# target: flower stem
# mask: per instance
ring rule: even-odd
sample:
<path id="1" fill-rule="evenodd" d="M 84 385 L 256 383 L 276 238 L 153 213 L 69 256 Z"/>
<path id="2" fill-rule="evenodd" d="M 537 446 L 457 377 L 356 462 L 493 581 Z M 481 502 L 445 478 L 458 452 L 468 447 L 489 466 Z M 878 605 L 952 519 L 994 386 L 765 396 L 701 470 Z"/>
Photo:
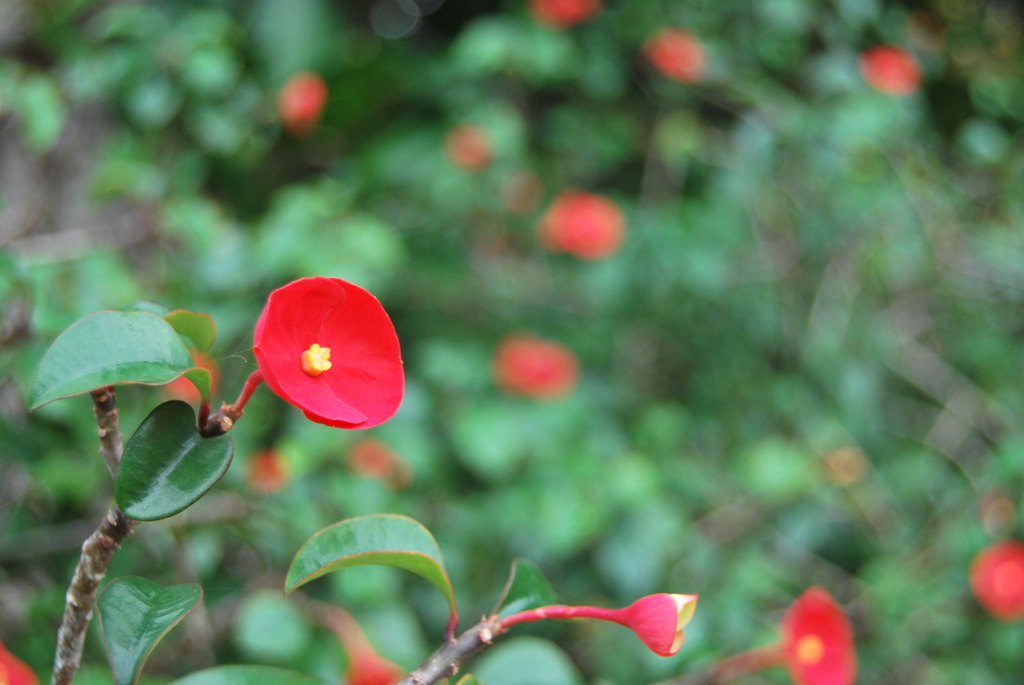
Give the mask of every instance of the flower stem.
<path id="1" fill-rule="evenodd" d="M 214 437 L 225 434 L 233 428 L 235 422 L 244 414 L 244 408 L 255 390 L 264 380 L 262 372 L 258 369 L 249 375 L 239 395 L 234 404 L 222 404 L 221 408 L 204 422 L 200 420 L 199 427 L 200 433 L 205 437 Z"/>
<path id="2" fill-rule="evenodd" d="M 513 614 L 501 620 L 501 629 L 506 629 L 515 624 L 526 622 L 549 619 L 591 618 L 609 621 L 625 625 L 625 614 L 623 609 L 609 609 L 597 607 L 583 606 L 576 607 L 561 605 L 552 605 Z"/>

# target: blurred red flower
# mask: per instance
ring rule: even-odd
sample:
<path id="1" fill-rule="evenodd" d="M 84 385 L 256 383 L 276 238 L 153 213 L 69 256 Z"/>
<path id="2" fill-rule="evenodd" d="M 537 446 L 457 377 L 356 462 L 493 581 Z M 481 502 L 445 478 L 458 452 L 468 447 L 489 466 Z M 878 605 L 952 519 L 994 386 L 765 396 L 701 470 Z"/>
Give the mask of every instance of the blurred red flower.
<path id="1" fill-rule="evenodd" d="M 369 438 L 359 441 L 350 447 L 347 456 L 348 464 L 355 473 L 365 477 L 385 480 L 389 485 L 395 488 L 401 488 L 406 486 L 411 482 L 412 476 L 411 470 L 407 463 L 389 447 L 379 440 Z"/>
<path id="2" fill-rule="evenodd" d="M 169 398 L 181 400 L 193 405 L 199 404 L 201 397 L 198 390 L 186 377 L 181 377 L 163 386 L 164 392 Z M 193 350 L 191 354 L 196 365 L 210 371 L 212 380 L 211 389 L 211 394 L 216 393 L 219 385 L 220 375 L 215 361 L 207 355 Z"/>
<path id="3" fill-rule="evenodd" d="M 452 128 L 446 137 L 445 144 L 445 151 L 449 159 L 454 165 L 467 170 L 479 170 L 485 168 L 490 162 L 492 158 L 492 146 L 486 131 L 478 125 L 464 124 Z"/>
<path id="4" fill-rule="evenodd" d="M 5 685 L 38 685 L 39 681 L 35 673 L 22 661 L 7 651 L 2 642 L 0 642 L 0 684 Z"/>
<path id="5" fill-rule="evenodd" d="M 555 198 L 538 225 L 538 236 L 542 245 L 552 252 L 565 252 L 587 260 L 598 260 L 609 256 L 619 250 L 625 234 L 625 217 L 615 202 L 598 195 L 570 190 L 562 193 Z"/>
<path id="6" fill-rule="evenodd" d="M 347 685 L 393 685 L 402 679 L 406 673 L 401 667 L 377 654 L 362 629 L 349 613 L 337 607 L 332 607 L 326 611 L 324 619 L 330 629 L 336 634 L 348 657 L 348 666 L 346 673 Z"/>
<path id="7" fill-rule="evenodd" d="M 497 384 L 505 393 L 543 399 L 554 399 L 568 394 L 577 384 L 579 373 L 578 362 L 574 353 L 562 345 L 525 334 L 516 334 L 507 337 L 498 345 L 493 362 L 493 369 Z"/>
<path id="8" fill-rule="evenodd" d="M 782 640 L 781 648 L 785 662 L 796 685 L 852 685 L 856 679 L 857 662 L 852 628 L 843 610 L 827 591 L 819 587 L 812 587 L 807 590 L 788 608 L 781 622 Z"/>
<path id="9" fill-rule="evenodd" d="M 530 0 L 530 10 L 534 17 L 540 22 L 554 28 L 562 29 L 567 28 L 593 17 L 600 13 L 602 6 L 602 0 Z"/>
<path id="10" fill-rule="evenodd" d="M 290 77 L 279 92 L 277 101 L 279 117 L 286 131 L 296 137 L 304 137 L 309 135 L 316 129 L 328 97 L 328 89 L 325 81 L 317 74 L 310 72 L 300 72 Z"/>
<path id="11" fill-rule="evenodd" d="M 700 82 L 703 78 L 705 67 L 705 53 L 700 40 L 687 31 L 674 28 L 666 28 L 655 33 L 644 43 L 643 50 L 652 64 L 665 76 L 674 80 L 690 84 Z"/>
<path id="12" fill-rule="evenodd" d="M 368 428 L 386 421 L 398 410 L 404 391 L 404 374 L 398 338 L 390 319 L 377 299 L 364 289 L 338 278 L 311 277 L 295 281 L 272 292 L 256 326 L 254 337 L 254 352 L 264 380 L 275 393 L 301 410 L 311 421 L 341 428 Z"/>
<path id="13" fill-rule="evenodd" d="M 1014 621 L 1024 616 L 1024 544 L 1015 539 L 991 545 L 978 554 L 972 562 L 969 572 L 970 586 L 979 603 L 991 614 L 1002 621 Z"/>
<path id="14" fill-rule="evenodd" d="M 250 488 L 261 493 L 269 494 L 282 490 L 291 480 L 291 468 L 279 452 L 272 450 L 265 450 L 254 455 L 248 463 L 246 482 Z"/>
<path id="15" fill-rule="evenodd" d="M 898 96 L 909 96 L 919 89 L 922 79 L 920 66 L 914 57 L 902 49 L 890 46 L 877 46 L 864 51 L 860 56 L 859 65 L 862 76 L 869 85 L 882 93 Z"/>

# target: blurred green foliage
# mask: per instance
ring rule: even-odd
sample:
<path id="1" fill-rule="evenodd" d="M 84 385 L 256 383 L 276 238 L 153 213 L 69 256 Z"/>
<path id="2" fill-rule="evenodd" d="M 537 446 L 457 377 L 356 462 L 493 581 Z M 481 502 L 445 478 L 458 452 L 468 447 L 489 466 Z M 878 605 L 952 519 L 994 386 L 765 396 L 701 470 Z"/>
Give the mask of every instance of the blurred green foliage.
<path id="1" fill-rule="evenodd" d="M 680 654 L 655 658 L 622 627 L 577 622 L 516 628 L 539 635 L 481 656 L 479 676 L 495 685 L 511 663 L 532 663 L 551 685 L 591 680 L 637 685 L 683 673 L 774 638 L 780 613 L 804 587 L 822 584 L 846 605 L 856 627 L 862 683 L 1018 683 L 1024 668 L 1024 627 L 989 618 L 969 595 L 966 569 L 979 548 L 1019 531 L 1024 479 L 1024 373 L 1023 81 L 1024 18 L 1016 4 L 979 0 L 663 0 L 609 1 L 600 16 L 564 32 L 537 25 L 521 0 L 419 3 L 431 12 L 397 29 L 380 18 L 412 3 L 312 0 L 56 0 L 40 4 L 8 0 L 10 20 L 0 33 L 0 128 L 3 144 L 70 176 L 68 157 L 88 128 L 97 139 L 78 192 L 94 210 L 121 206 L 144 230 L 128 235 L 14 217 L 9 170 L 0 180 L 0 640 L 42 674 L 49 672 L 65 589 L 80 545 L 112 498 L 87 397 L 71 398 L 25 413 L 26 392 L 39 359 L 57 334 L 84 314 L 145 299 L 214 316 L 221 396 L 230 402 L 253 367 L 251 333 L 267 292 L 291 279 L 315 274 L 349 279 L 377 294 L 395 321 L 406 362 L 408 391 L 398 416 L 370 432 L 408 463 L 414 478 L 404 490 L 355 472 L 345 454 L 364 434 L 316 426 L 263 388 L 234 432 L 236 459 L 224 480 L 196 507 L 166 522 L 143 525 L 115 559 L 108 578 L 139 574 L 165 585 L 198 580 L 206 602 L 155 650 L 143 681 L 165 681 L 214 663 L 267 663 L 340 679 L 345 660 L 335 638 L 278 594 L 291 557 L 308 534 L 343 517 L 384 511 L 412 515 L 438 537 L 465 618 L 488 611 L 517 555 L 536 561 L 566 603 L 620 605 L 659 590 L 702 595 Z M 445 600 L 423 580 L 389 569 L 352 569 L 310 584 L 307 595 L 349 607 L 385 656 L 411 669 L 440 641 Z M 533 230 L 549 199 L 572 186 L 612 197 L 628 216 L 628 235 L 621 253 L 594 264 L 543 252 Z M 525 330 L 564 343 L 580 357 L 584 377 L 572 396 L 552 403 L 504 397 L 492 382 L 490 355 L 502 335 Z M 710 55 L 704 83 L 684 86 L 657 74 L 639 50 L 646 37 L 663 26 L 684 26 L 701 40 Z M 275 113 L 276 90 L 299 69 L 324 76 L 331 92 L 319 130 L 304 140 L 283 135 Z M 869 89 L 857 71 L 858 51 L 880 43 L 901 45 L 919 58 L 926 78 L 920 93 L 901 99 Z M 444 154 L 446 131 L 463 122 L 481 126 L 493 146 L 493 161 L 482 171 L 460 170 Z M 294 478 L 284 490 L 264 496 L 246 487 L 247 457 L 269 447 L 283 453 Z M 161 389 L 125 386 L 117 392 L 126 435 L 165 397 Z M 80 682 L 109 682 L 99 637 L 93 629 Z M 544 188 L 539 208 L 508 201 L 528 170 Z M 780 668 L 749 682 L 787 682 Z"/>

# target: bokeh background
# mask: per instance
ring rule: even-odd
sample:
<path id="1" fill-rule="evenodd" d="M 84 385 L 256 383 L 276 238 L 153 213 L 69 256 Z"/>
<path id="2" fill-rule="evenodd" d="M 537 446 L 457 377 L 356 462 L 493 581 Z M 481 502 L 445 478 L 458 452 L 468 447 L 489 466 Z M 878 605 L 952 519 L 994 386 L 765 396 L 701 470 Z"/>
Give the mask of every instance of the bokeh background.
<path id="1" fill-rule="evenodd" d="M 991 619 L 970 595 L 966 569 L 980 548 L 1018 532 L 1024 469 L 1024 358 L 1023 11 L 1018 3 L 977 0 L 607 0 L 600 14 L 565 30 L 541 25 L 522 0 L 155 0 L 150 2 L 2 0 L 0 15 L 0 640 L 45 676 L 77 550 L 111 501 L 110 480 L 98 455 L 89 399 L 78 397 L 27 414 L 24 402 L 36 363 L 54 337 L 80 316 L 141 299 L 211 313 L 220 331 L 211 355 L 220 372 L 220 396 L 230 401 L 252 369 L 251 332 L 268 291 L 300 276 L 347 278 L 377 294 L 395 321 L 409 384 L 399 415 L 377 429 L 347 432 L 314 425 L 263 387 L 233 433 L 237 454 L 228 475 L 201 503 L 174 519 L 141 526 L 115 559 L 108 578 L 139 574 L 162 583 L 201 581 L 206 603 L 156 649 L 144 679 L 156 684 L 215 663 L 271 663 L 340 680 L 346 661 L 336 639 L 279 592 L 290 558 L 308 534 L 343 517 L 374 512 L 405 513 L 423 522 L 440 541 L 466 622 L 489 610 L 515 556 L 537 561 L 565 602 L 620 606 L 653 591 L 700 593 L 700 606 L 677 657 L 656 658 L 624 628 L 583 622 L 517 627 L 524 640 L 479 667 L 488 685 L 643 684 L 670 677 L 776 638 L 780 613 L 804 588 L 821 584 L 843 603 L 855 625 L 863 684 L 1019 683 L 1024 667 L 1024 626 Z M 348 607 L 383 654 L 410 669 L 440 642 L 446 606 L 434 587 L 391 569 L 354 569 L 310 584 L 307 597 Z M 593 262 L 544 250 L 534 230 L 553 197 L 569 187 L 600 193 L 623 209 L 628 229 L 621 251 Z M 565 398 L 541 400 L 504 394 L 493 380 L 492 356 L 501 339 L 518 331 L 561 343 L 579 358 L 581 381 Z M 646 38 L 661 27 L 685 27 L 706 49 L 707 67 L 699 84 L 678 83 L 655 70 L 641 49 Z M 277 93 L 287 78 L 304 69 L 323 75 L 330 93 L 318 128 L 305 138 L 287 135 L 277 118 Z M 920 61 L 924 83 L 908 97 L 878 93 L 858 71 L 858 54 L 881 43 L 899 46 Z M 480 127 L 492 151 L 481 169 L 461 169 L 445 151 L 446 135 L 461 123 Z M 168 394 L 164 388 L 124 387 L 117 392 L 126 434 Z M 254 488 L 248 465 L 263 450 L 275 450 L 285 467 L 281 487 Z M 95 624 L 79 684 L 110 682 Z M 369 437 L 398 457 L 401 472 L 383 473 L 352 447 Z M 786 671 L 774 668 L 743 682 L 785 683 Z"/>

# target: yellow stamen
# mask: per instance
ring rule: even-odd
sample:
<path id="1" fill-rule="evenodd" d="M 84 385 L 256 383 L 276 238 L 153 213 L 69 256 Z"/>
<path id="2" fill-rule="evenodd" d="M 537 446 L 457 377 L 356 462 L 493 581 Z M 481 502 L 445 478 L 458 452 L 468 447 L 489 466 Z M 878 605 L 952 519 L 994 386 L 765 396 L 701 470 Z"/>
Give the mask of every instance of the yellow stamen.
<path id="1" fill-rule="evenodd" d="M 332 365 L 330 361 L 330 349 L 314 343 L 310 348 L 301 354 L 301 363 L 303 372 L 312 377 L 319 376 L 321 373 L 330 369 Z"/>
<path id="2" fill-rule="evenodd" d="M 824 656 L 825 651 L 823 641 L 816 635 L 811 634 L 803 637 L 799 640 L 796 646 L 796 656 L 798 661 L 805 666 L 813 666 L 819 663 Z"/>
<path id="3" fill-rule="evenodd" d="M 1018 594 L 1024 586 L 1024 571 L 1019 564 L 1011 561 L 1007 561 L 1000 565 L 994 575 L 994 588 L 997 594 L 1003 597 L 1009 598 Z"/>

